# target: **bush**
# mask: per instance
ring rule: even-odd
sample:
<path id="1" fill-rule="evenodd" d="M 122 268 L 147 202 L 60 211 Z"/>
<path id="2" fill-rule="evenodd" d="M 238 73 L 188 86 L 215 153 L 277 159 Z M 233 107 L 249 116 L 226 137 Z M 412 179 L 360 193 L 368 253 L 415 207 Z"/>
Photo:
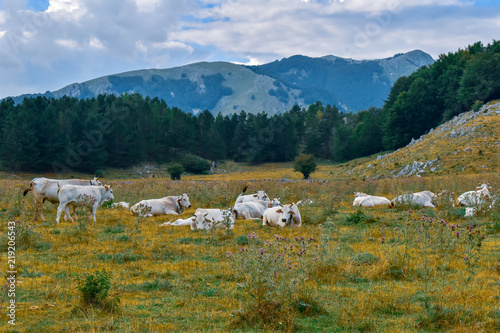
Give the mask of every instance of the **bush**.
<path id="1" fill-rule="evenodd" d="M 295 159 L 294 164 L 294 171 L 301 172 L 303 175 L 304 179 L 309 179 L 311 173 L 315 172 L 316 170 L 316 163 L 314 155 L 301 154 Z"/>
<path id="2" fill-rule="evenodd" d="M 203 174 L 204 172 L 208 172 L 210 169 L 210 163 L 207 161 L 197 156 L 190 154 L 186 154 L 181 160 L 182 165 L 187 172 L 190 172 L 196 174 Z"/>
<path id="3" fill-rule="evenodd" d="M 80 280 L 78 288 L 81 293 L 81 301 L 87 306 L 97 306 L 110 309 L 108 310 L 116 310 L 119 300 L 116 296 L 114 299 L 108 299 L 109 291 L 111 287 L 111 273 L 109 273 L 104 269 L 101 271 L 97 271 L 93 274 L 91 274 Z"/>
<path id="4" fill-rule="evenodd" d="M 170 173 L 170 176 L 172 180 L 180 180 L 182 173 L 185 171 L 184 166 L 178 163 L 174 163 L 169 167 L 167 168 L 167 172 Z"/>

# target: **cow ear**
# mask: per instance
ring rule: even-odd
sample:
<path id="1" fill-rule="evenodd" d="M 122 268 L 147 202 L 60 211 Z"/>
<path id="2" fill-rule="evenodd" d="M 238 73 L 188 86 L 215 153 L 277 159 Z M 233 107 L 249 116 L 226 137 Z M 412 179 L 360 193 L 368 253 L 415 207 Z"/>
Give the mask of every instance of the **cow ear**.
<path id="1" fill-rule="evenodd" d="M 275 211 L 278 213 L 282 213 L 282 209 L 281 208 Z"/>
<path id="2" fill-rule="evenodd" d="M 109 190 L 110 189 L 110 185 L 106 185 L 104 186 L 106 190 Z"/>
<path id="3" fill-rule="evenodd" d="M 253 197 L 257 197 L 259 195 L 255 194 L 254 193 Z"/>
<path id="4" fill-rule="evenodd" d="M 292 210 L 290 213 L 293 215 L 295 215 L 295 211 Z"/>

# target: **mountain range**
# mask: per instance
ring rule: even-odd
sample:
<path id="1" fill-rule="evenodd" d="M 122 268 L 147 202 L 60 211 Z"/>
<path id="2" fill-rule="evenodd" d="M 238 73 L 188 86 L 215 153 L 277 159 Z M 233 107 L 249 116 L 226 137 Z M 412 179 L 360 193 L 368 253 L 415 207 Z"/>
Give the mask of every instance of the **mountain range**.
<path id="1" fill-rule="evenodd" d="M 248 66 L 225 62 L 200 62 L 178 67 L 163 69 L 144 69 L 105 76 L 84 82 L 71 84 L 58 90 L 41 94 L 14 96 L 14 102 L 21 102 L 24 97 L 44 96 L 58 98 L 65 95 L 84 99 L 95 97 L 100 94 L 110 94 L 139 93 L 144 96 L 157 97 L 165 100 L 167 104 L 195 114 L 206 109 L 216 115 L 220 113 L 224 115 L 238 113 L 242 110 L 251 113 L 266 112 L 271 115 L 288 111 L 295 105 L 305 107 L 318 101 L 324 104 L 336 105 L 340 110 L 354 112 L 366 109 L 372 106 L 381 107 L 395 81 L 402 76 L 407 76 L 422 66 L 431 65 L 435 60 L 428 54 L 418 49 L 410 52 L 383 59 L 373 60 L 357 60 L 337 57 L 332 55 L 316 58 L 298 55 L 257 66 Z"/>

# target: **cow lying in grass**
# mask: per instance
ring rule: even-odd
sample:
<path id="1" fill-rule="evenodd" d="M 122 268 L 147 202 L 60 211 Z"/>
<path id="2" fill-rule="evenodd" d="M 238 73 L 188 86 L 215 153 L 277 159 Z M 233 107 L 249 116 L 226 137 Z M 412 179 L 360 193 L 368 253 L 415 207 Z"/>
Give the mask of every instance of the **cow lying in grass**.
<path id="1" fill-rule="evenodd" d="M 353 206 L 366 207 L 382 206 L 384 205 L 389 206 L 391 205 L 391 201 L 384 197 L 376 196 L 369 195 L 361 192 L 355 192 L 356 197 L 353 202 Z"/>
<path id="2" fill-rule="evenodd" d="M 198 208 L 192 217 L 185 219 L 179 219 L 173 222 L 169 221 L 164 223 L 159 226 L 169 226 L 167 225 L 176 226 L 190 226 L 191 230 L 200 229 L 205 230 L 226 228 L 233 229 L 235 221 L 235 217 L 233 213 L 228 209 L 224 210 L 220 209 L 206 209 Z"/>
<path id="3" fill-rule="evenodd" d="M 433 198 L 437 195 L 429 191 L 422 191 L 420 192 L 403 194 L 395 198 L 391 201 L 391 208 L 400 205 L 415 205 L 425 207 L 429 207 L 436 208 L 433 202 Z"/>
<path id="4" fill-rule="evenodd" d="M 263 215 L 263 226 L 270 225 L 270 226 L 291 227 L 300 227 L 302 224 L 300 212 L 295 202 L 290 204 L 266 209 Z"/>
<path id="5" fill-rule="evenodd" d="M 134 215 L 144 216 L 148 217 L 152 216 L 165 215 L 179 215 L 183 213 L 185 208 L 191 207 L 188 195 L 185 193 L 179 196 L 169 196 L 162 198 L 158 199 L 154 199 L 142 200 L 131 207 L 130 210 Z"/>

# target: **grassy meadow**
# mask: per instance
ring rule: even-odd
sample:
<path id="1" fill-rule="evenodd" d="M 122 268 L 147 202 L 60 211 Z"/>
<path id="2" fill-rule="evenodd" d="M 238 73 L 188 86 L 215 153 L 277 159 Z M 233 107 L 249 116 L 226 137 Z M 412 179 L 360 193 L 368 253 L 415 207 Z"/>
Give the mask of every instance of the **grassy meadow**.
<path id="1" fill-rule="evenodd" d="M 498 200 L 492 209 L 481 211 L 474 217 L 464 218 L 464 208 L 453 207 L 449 198 L 488 182 L 494 194 L 500 187 L 500 176 L 496 173 L 369 180 L 345 178 L 345 172 L 323 164 L 310 181 L 304 181 L 287 163 L 249 167 L 228 163 L 222 165 L 229 173 L 200 176 L 185 176 L 179 181 L 172 181 L 158 170 L 155 178 L 141 178 L 123 171 L 107 174 L 103 181 L 112 185 L 116 202 L 123 201 L 134 203 L 141 199 L 188 193 L 192 205 L 180 218 L 187 218 L 198 208 L 226 208 L 231 206 L 245 184 L 249 186 L 249 192 L 265 189 L 271 198 L 279 197 L 283 203 L 311 198 L 312 204 L 300 207 L 304 227 L 295 229 L 280 229 L 262 226 L 260 221 L 237 220 L 234 230 L 193 231 L 188 227 L 158 226 L 176 216 L 142 218 L 134 216 L 127 210 L 102 207 L 97 211 L 97 224 L 88 219 L 86 212 L 79 212 L 79 221 L 55 223 L 56 208 L 46 202 L 44 209 L 48 222 L 33 221 L 33 193 L 23 197 L 22 192 L 28 185 L 33 175 L 4 175 L 0 180 L 0 197 L 2 265 L 2 314 L 0 330 L 8 332 L 266 332 L 275 331 L 300 332 L 492 332 L 500 330 L 500 210 Z M 352 206 L 355 190 L 391 198 L 400 194 L 419 190 L 448 191 L 438 201 L 438 208 L 399 207 L 357 208 Z M 17 221 L 16 250 L 16 326 L 9 325 L 6 308 L 8 300 L 4 293 L 6 284 L 8 221 Z"/>

